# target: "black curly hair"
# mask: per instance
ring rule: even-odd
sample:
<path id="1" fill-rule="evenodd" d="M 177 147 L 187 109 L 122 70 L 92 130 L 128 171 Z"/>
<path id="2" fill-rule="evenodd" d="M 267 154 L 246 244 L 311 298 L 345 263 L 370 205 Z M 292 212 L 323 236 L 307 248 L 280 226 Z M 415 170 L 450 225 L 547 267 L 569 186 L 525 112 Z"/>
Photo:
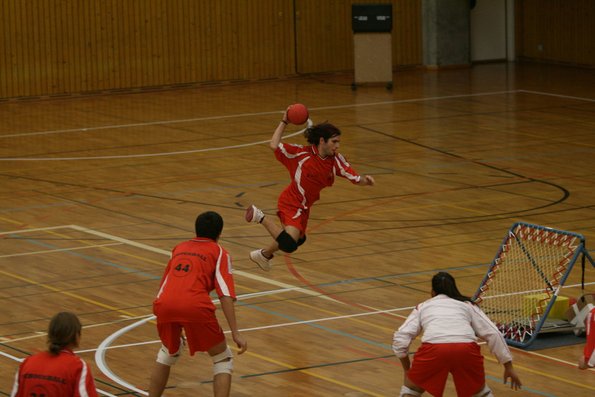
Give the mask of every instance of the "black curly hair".
<path id="1" fill-rule="evenodd" d="M 332 137 L 341 135 L 341 131 L 335 126 L 327 122 L 324 122 L 319 124 L 311 126 L 304 131 L 304 135 L 309 144 L 318 145 L 320 141 L 320 138 L 323 138 L 326 143 Z"/>

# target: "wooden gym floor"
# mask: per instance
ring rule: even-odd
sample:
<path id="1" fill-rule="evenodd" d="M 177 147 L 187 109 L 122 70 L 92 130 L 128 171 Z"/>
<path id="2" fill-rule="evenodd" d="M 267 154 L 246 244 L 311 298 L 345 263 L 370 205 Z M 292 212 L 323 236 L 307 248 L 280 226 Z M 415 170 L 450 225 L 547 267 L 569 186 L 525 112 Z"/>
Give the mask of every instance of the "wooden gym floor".
<path id="1" fill-rule="evenodd" d="M 415 304 L 429 298 L 429 280 L 438 269 L 452 272 L 464 293 L 474 294 L 511 223 L 523 221 L 584 234 L 588 248 L 595 240 L 595 73 L 589 70 L 543 65 L 485 64 L 466 69 L 429 72 L 416 70 L 396 72 L 392 93 L 381 86 L 364 86 L 352 92 L 348 74 L 126 94 L 0 103 L 0 127 L 0 395 L 9 395 L 18 360 L 44 347 L 46 327 L 51 316 L 62 309 L 77 312 L 85 325 L 80 355 L 90 364 L 102 395 L 143 395 L 158 347 L 156 330 L 147 316 L 171 248 L 178 242 L 192 237 L 195 215 L 206 210 L 220 211 L 226 222 L 221 242 L 232 254 L 239 299 L 237 306 L 238 321 L 249 343 L 249 352 L 236 358 L 232 396 L 395 396 L 402 383 L 402 370 L 390 347 L 393 334 Z M 328 120 L 343 129 L 341 151 L 359 172 L 375 175 L 377 187 L 360 188 L 338 179 L 313 208 L 307 243 L 292 255 L 276 257 L 273 270 L 267 274 L 248 261 L 248 252 L 270 241 L 263 227 L 244 223 L 243 209 L 253 202 L 273 216 L 278 195 L 287 183 L 287 174 L 266 145 L 287 104 L 305 102 L 315 123 Z M 513 348 L 515 363 L 526 389 L 512 394 L 501 382 L 502 369 L 485 347 L 487 382 L 498 396 L 592 396 L 595 390 L 594 371 L 578 371 L 575 364 L 584 346 L 576 345 L 530 352 Z M 203 354 L 191 358 L 184 356 L 172 372 L 166 396 L 211 395 L 211 363 Z M 580 296 L 580 266 L 575 267 L 562 294 Z M 586 268 L 587 291 L 593 291 L 594 269 Z M 301 143 L 304 139 L 297 134 L 286 140 Z M 455 395 L 451 381 L 446 396 Z"/>

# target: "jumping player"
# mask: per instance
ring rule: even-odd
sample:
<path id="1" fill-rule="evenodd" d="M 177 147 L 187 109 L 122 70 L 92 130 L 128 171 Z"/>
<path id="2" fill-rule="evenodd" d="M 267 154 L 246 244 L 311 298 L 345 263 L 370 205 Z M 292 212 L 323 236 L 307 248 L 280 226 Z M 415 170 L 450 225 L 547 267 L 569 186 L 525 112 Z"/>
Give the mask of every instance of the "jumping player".
<path id="1" fill-rule="evenodd" d="M 48 350 L 30 356 L 23 361 L 16 375 L 11 397 L 49 396 L 72 397 L 94 397 L 98 396 L 90 369 L 84 361 L 72 351 L 79 346 L 82 327 L 78 318 L 75 314 L 68 312 L 61 312 L 53 316 L 49 324 L 47 341 Z"/>
<path id="2" fill-rule="evenodd" d="M 585 324 L 587 339 L 583 355 L 579 360 L 578 365 L 579 369 L 584 369 L 591 368 L 595 367 L 595 308 L 592 308 L 585 320 Z"/>
<path id="3" fill-rule="evenodd" d="M 331 124 L 323 123 L 307 128 L 304 134 L 309 146 L 282 143 L 281 139 L 287 123 L 287 111 L 274 132 L 269 146 L 274 152 L 276 157 L 288 170 L 291 178 L 291 182 L 280 195 L 278 201 L 278 215 L 281 225 L 277 224 L 273 219 L 266 217 L 262 211 L 252 204 L 246 211 L 245 218 L 247 222 L 261 223 L 275 240 L 267 248 L 255 250 L 250 253 L 250 259 L 265 271 L 270 270 L 274 252 L 280 250 L 287 253 L 293 252 L 306 241 L 306 229 L 311 206 L 319 199 L 321 190 L 332 185 L 336 175 L 345 178 L 353 183 L 361 186 L 374 185 L 374 178 L 369 175 L 360 176 L 356 172 L 339 152 L 341 130 Z"/>
<path id="4" fill-rule="evenodd" d="M 400 396 L 420 396 L 425 390 L 434 396 L 442 396 L 448 375 L 452 373 L 458 397 L 493 397 L 491 389 L 486 385 L 483 358 L 476 342 L 477 336 L 486 341 L 490 349 L 504 367 L 504 383 L 510 378 L 510 387 L 515 390 L 521 388 L 521 382 L 513 368 L 511 353 L 498 329 L 492 322 L 470 299 L 459 292 L 454 279 L 448 272 L 438 272 L 432 279 L 432 298 L 418 305 L 408 317 L 404 324 L 393 334 L 393 351 L 402 363 L 405 374 Z M 412 366 L 408 354 L 410 343 L 423 331 L 422 344 L 415 354 Z"/>
<path id="5" fill-rule="evenodd" d="M 218 213 L 210 211 L 198 215 L 195 224 L 196 238 L 180 243 L 173 249 L 171 258 L 167 266 L 156 298 L 153 303 L 153 311 L 157 318 L 157 327 L 162 346 L 159 350 L 151 378 L 149 392 L 149 397 L 158 397 L 162 395 L 168 380 L 171 366 L 175 364 L 180 354 L 183 329 L 191 357 L 197 351 L 207 351 L 213 362 L 214 377 L 213 379 L 214 395 L 218 397 L 229 396 L 231 385 L 231 377 L 233 366 L 233 356 L 215 314 L 216 308 L 208 294 L 215 289 L 234 341 L 238 345 L 240 355 L 247 349 L 247 342 L 240 333 L 236 321 L 234 303 L 236 299 L 231 259 L 226 250 L 217 243 L 223 228 L 223 219 Z"/>

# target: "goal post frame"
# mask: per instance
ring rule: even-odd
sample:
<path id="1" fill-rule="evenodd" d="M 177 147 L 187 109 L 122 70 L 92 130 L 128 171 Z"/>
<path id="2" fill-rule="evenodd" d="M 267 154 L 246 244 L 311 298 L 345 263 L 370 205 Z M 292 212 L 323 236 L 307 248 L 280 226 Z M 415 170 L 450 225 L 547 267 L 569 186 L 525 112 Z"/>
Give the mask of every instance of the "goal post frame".
<path id="1" fill-rule="evenodd" d="M 499 324 L 499 329 L 508 344 L 519 347 L 527 347 L 533 342 L 541 330 L 556 301 L 561 290 L 580 255 L 582 254 L 583 276 L 585 265 L 585 258 L 589 260 L 591 264 L 595 266 L 593 259 L 586 249 L 584 236 L 580 234 L 522 222 L 516 222 L 510 227 L 486 273 L 473 297 L 474 302 L 480 305 L 485 298 L 490 299 L 489 293 L 490 285 L 496 278 L 501 265 L 516 266 L 512 258 L 508 264 L 506 256 L 511 250 L 511 245 L 515 243 L 517 252 L 521 252 L 524 260 L 524 265 L 531 267 L 542 281 L 543 289 L 539 290 L 512 292 L 508 295 L 526 295 L 539 293 L 547 297 L 537 302 L 537 312 L 533 312 L 528 315 L 524 322 L 511 321 L 510 323 Z M 546 274 L 536 260 L 532 257 L 532 253 L 524 247 L 522 239 L 542 242 L 540 238 L 545 237 L 543 245 L 549 244 L 551 235 L 565 243 L 568 238 L 568 255 L 562 256 L 562 261 L 566 262 L 562 273 L 557 267 L 552 274 L 552 269 Z M 512 308 L 518 312 L 523 308 Z M 559 247 L 566 247 L 564 244 Z M 547 305 L 542 305 L 547 301 Z M 537 317 L 536 322 L 533 317 Z M 528 231 L 526 235 L 522 234 Z"/>

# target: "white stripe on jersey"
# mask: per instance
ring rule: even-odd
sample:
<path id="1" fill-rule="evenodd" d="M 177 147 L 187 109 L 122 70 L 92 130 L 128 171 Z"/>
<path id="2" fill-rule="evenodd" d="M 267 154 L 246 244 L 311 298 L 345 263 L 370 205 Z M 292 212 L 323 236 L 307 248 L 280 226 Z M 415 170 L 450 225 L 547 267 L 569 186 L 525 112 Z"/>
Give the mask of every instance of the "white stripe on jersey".
<path id="1" fill-rule="evenodd" d="M 15 397 L 18 391 L 19 385 L 19 375 L 20 369 L 19 367 L 15 375 L 15 379 L 12 391 L 10 395 L 10 397 Z"/>
<path id="2" fill-rule="evenodd" d="M 306 198 L 305 191 L 301 184 L 302 169 L 303 165 L 306 161 L 310 159 L 310 157 L 309 156 L 299 161 L 294 177 L 298 190 L 302 196 L 302 198 L 301 205 L 303 209 L 308 209 L 307 205 L 306 204 Z"/>
<path id="3" fill-rule="evenodd" d="M 169 274 L 168 274 L 164 280 L 162 285 L 157 295 L 157 298 L 159 298 L 161 294 L 162 294 L 164 290 L 168 280 Z"/>
<path id="4" fill-rule="evenodd" d="M 342 155 L 338 154 L 335 157 L 335 162 L 339 168 L 340 172 L 340 175 L 351 181 L 359 182 L 361 178 L 361 176 L 352 174 L 347 172 L 344 167 L 344 163 L 347 168 L 349 165 Z"/>
<path id="5" fill-rule="evenodd" d="M 219 256 L 217 260 L 215 275 L 216 273 L 216 279 L 218 284 L 221 289 L 223 296 L 231 296 L 230 293 L 229 288 L 226 283 L 221 273 L 221 262 L 223 254 L 223 250 L 221 246 L 219 246 Z"/>
<path id="6" fill-rule="evenodd" d="M 308 153 L 307 151 L 301 151 L 297 153 L 293 154 L 288 153 L 285 149 L 283 143 L 279 143 L 278 147 L 283 155 L 288 158 L 295 158 Z M 291 144 L 287 144 L 302 149 L 304 149 L 302 145 Z"/>
<path id="7" fill-rule="evenodd" d="M 79 358 L 82 364 L 82 370 L 78 386 L 79 393 L 81 397 L 88 397 L 89 395 L 86 388 L 86 382 L 87 374 L 88 370 L 85 361 Z"/>

